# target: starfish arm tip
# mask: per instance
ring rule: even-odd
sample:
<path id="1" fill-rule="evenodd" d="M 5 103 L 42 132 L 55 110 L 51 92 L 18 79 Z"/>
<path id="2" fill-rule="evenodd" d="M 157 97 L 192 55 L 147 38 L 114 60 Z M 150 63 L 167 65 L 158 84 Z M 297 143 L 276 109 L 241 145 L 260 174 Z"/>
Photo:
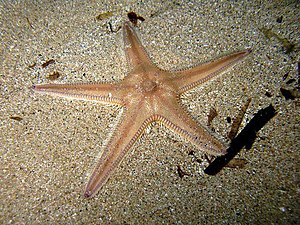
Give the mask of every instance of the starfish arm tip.
<path id="1" fill-rule="evenodd" d="M 33 84 L 33 85 L 29 87 L 31 89 L 35 91 L 36 89 L 37 91 L 38 85 L 37 84 Z"/>
<path id="2" fill-rule="evenodd" d="M 87 198 L 88 199 L 93 197 L 93 194 L 90 190 L 86 189 L 85 190 L 83 194 L 84 198 Z"/>

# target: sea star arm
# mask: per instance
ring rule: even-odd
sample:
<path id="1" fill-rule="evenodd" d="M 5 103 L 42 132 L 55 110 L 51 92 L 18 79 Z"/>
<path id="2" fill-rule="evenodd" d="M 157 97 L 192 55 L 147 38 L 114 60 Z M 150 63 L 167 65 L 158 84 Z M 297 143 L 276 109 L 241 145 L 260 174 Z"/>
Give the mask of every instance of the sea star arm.
<path id="1" fill-rule="evenodd" d="M 185 139 L 193 144 L 202 151 L 212 155 L 222 155 L 226 154 L 227 145 L 222 142 L 215 137 L 205 128 L 196 123 L 192 118 L 182 107 L 175 98 L 171 99 L 172 98 L 165 98 L 161 96 L 160 100 L 164 107 L 159 108 L 157 112 L 158 116 L 157 115 L 157 120 L 164 124 L 167 127 L 184 138 Z"/>
<path id="2" fill-rule="evenodd" d="M 81 84 L 42 84 L 34 85 L 33 88 L 34 91 L 56 96 L 67 98 L 85 100 L 96 101 L 104 103 L 118 104 L 122 105 L 122 95 L 120 90 L 118 90 L 118 84 L 101 83 Z"/>
<path id="3" fill-rule="evenodd" d="M 176 71 L 174 79 L 172 78 L 174 84 L 176 84 L 179 90 L 180 94 L 193 88 L 209 80 L 223 72 L 227 69 L 233 66 L 238 62 L 248 55 L 252 51 L 249 49 L 242 51 L 228 55 L 213 61 L 199 65 L 189 69 Z"/>
<path id="4" fill-rule="evenodd" d="M 123 36 L 125 48 L 125 52 L 128 63 L 131 68 L 135 68 L 137 66 L 141 64 L 148 65 L 153 65 L 146 51 L 141 43 L 140 39 L 139 39 L 134 27 L 133 27 L 128 23 L 130 22 L 125 22 L 123 26 Z"/>
<path id="5" fill-rule="evenodd" d="M 151 118 L 147 117 L 146 113 L 141 112 L 140 107 L 125 109 L 124 115 L 116 129 L 110 139 L 103 151 L 100 157 L 88 182 L 84 192 L 84 196 L 88 198 L 93 197 L 98 191 L 107 181 L 112 173 L 115 171 L 127 152 L 141 135 L 148 124 L 152 122 Z"/>

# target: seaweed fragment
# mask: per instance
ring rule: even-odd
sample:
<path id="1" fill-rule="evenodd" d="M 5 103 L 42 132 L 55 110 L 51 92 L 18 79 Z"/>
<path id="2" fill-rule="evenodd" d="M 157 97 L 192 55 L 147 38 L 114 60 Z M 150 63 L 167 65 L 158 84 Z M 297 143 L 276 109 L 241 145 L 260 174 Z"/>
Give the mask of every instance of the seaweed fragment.
<path id="1" fill-rule="evenodd" d="M 113 28 L 113 26 L 110 20 L 108 23 L 108 26 L 111 32 L 114 33 L 118 32 L 121 28 L 121 26 L 119 26 L 115 28 Z"/>
<path id="2" fill-rule="evenodd" d="M 189 174 L 187 172 L 183 171 L 179 165 L 177 165 L 177 171 L 180 178 L 183 178 L 185 176 L 189 176 Z"/>
<path id="3" fill-rule="evenodd" d="M 42 66 L 42 68 L 44 68 L 50 65 L 51 64 L 55 63 L 55 60 L 53 59 L 49 59 L 51 60 L 48 60 L 40 66 Z"/>
<path id="4" fill-rule="evenodd" d="M 19 121 L 23 120 L 23 118 L 19 116 L 10 116 L 9 118 L 14 120 Z"/>
<path id="5" fill-rule="evenodd" d="M 60 77 L 60 73 L 56 71 L 52 72 L 54 73 L 49 74 L 47 78 L 52 81 L 58 79 Z"/>
<path id="6" fill-rule="evenodd" d="M 285 49 L 285 53 L 288 54 L 294 50 L 295 46 L 295 44 L 291 42 L 287 39 L 286 38 L 282 38 L 282 37 L 275 33 L 270 29 L 264 28 L 264 27 L 260 29 L 266 37 L 266 38 L 270 40 L 273 37 L 277 39 L 281 44 L 284 49 Z"/>
<path id="7" fill-rule="evenodd" d="M 241 108 L 238 114 L 233 120 L 231 128 L 232 129 L 228 132 L 227 137 L 231 140 L 235 137 L 237 133 L 241 123 L 243 119 L 247 109 L 248 108 L 251 101 L 251 98 L 248 98 L 246 102 Z"/>
<path id="8" fill-rule="evenodd" d="M 28 68 L 34 68 L 36 65 L 36 63 L 34 63 L 30 65 L 29 64 Z"/>
<path id="9" fill-rule="evenodd" d="M 211 107 L 213 108 L 210 108 L 210 110 L 208 116 L 207 126 L 210 126 L 212 121 L 218 114 L 215 108 Z"/>
<path id="10" fill-rule="evenodd" d="M 26 16 L 26 20 L 29 25 L 33 30 L 34 28 L 29 20 L 28 16 L 27 18 Z"/>
<path id="11" fill-rule="evenodd" d="M 225 167 L 237 169 L 241 169 L 245 167 L 248 162 L 246 161 L 248 160 L 242 159 L 232 159 L 232 160 L 228 162 L 228 163 Z"/>
<path id="12" fill-rule="evenodd" d="M 108 18 L 112 16 L 113 16 L 113 12 L 108 11 L 108 12 L 101 13 L 97 16 L 96 17 L 95 16 L 96 20 L 100 21 Z"/>
<path id="13" fill-rule="evenodd" d="M 130 12 L 127 14 L 128 18 L 133 25 L 136 26 L 137 26 L 138 19 L 139 20 L 143 22 L 145 19 L 141 16 L 138 15 L 134 12 Z"/>

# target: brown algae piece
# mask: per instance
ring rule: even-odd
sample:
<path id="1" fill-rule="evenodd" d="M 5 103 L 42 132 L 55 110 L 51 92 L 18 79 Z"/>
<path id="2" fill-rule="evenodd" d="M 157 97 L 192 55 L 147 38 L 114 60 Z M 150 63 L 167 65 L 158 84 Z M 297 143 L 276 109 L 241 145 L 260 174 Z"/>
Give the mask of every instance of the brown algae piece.
<path id="1" fill-rule="evenodd" d="M 135 25 L 133 26 L 137 26 L 137 24 L 138 20 L 143 21 L 145 20 L 143 17 L 138 15 L 134 12 L 129 12 L 127 15 L 131 23 Z"/>
<path id="2" fill-rule="evenodd" d="M 60 73 L 56 71 L 52 72 L 54 73 L 49 74 L 47 78 L 52 81 L 58 79 L 60 77 Z"/>
<path id="3" fill-rule="evenodd" d="M 23 120 L 23 118 L 19 116 L 10 116 L 9 118 L 14 120 L 19 121 Z"/>
<path id="4" fill-rule="evenodd" d="M 42 68 L 44 68 L 50 65 L 51 64 L 55 63 L 55 60 L 53 59 L 49 59 L 51 60 L 48 60 L 40 66 L 42 66 Z"/>
<path id="5" fill-rule="evenodd" d="M 248 162 L 244 159 L 231 159 L 233 160 L 229 161 L 227 165 L 226 166 L 226 167 L 231 168 L 235 168 L 239 169 L 240 168 L 244 168 L 245 166 Z"/>
<path id="6" fill-rule="evenodd" d="M 238 114 L 233 120 L 232 124 L 231 129 L 228 133 L 227 137 L 231 140 L 235 137 L 237 133 L 241 123 L 243 119 L 247 109 L 248 108 L 251 101 L 251 98 L 249 98 L 246 103 L 242 106 Z"/>
<path id="7" fill-rule="evenodd" d="M 208 120 L 207 125 L 210 126 L 212 121 L 218 114 L 215 108 L 211 108 L 208 115 Z"/>

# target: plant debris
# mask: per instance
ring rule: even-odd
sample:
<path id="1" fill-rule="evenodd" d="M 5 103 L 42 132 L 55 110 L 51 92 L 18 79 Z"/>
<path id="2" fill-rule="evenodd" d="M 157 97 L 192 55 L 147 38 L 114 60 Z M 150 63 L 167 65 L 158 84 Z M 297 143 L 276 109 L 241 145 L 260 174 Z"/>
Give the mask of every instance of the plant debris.
<path id="1" fill-rule="evenodd" d="M 212 121 L 218 114 L 215 108 L 211 107 L 213 108 L 210 108 L 210 110 L 208 116 L 207 126 L 210 126 Z"/>
<path id="2" fill-rule="evenodd" d="M 33 30 L 34 28 L 29 20 L 28 16 L 27 18 L 26 16 L 26 20 L 29 25 Z"/>
<path id="3" fill-rule="evenodd" d="M 179 165 L 177 165 L 177 171 L 180 178 L 183 178 L 185 176 L 189 176 L 189 174 L 188 173 L 183 171 Z"/>
<path id="4" fill-rule="evenodd" d="M 137 26 L 138 19 L 139 20 L 143 22 L 145 19 L 141 16 L 138 15 L 134 12 L 130 12 L 127 14 L 128 18 L 133 25 L 136 26 Z"/>
<path id="5" fill-rule="evenodd" d="M 285 53 L 287 54 L 293 51 L 295 47 L 295 44 L 291 43 L 288 39 L 284 38 L 283 38 L 275 33 L 270 29 L 264 28 L 259 29 L 261 30 L 266 37 L 266 38 L 270 40 L 273 37 L 277 39 L 281 44 L 284 49 L 285 49 Z"/>
<path id="6" fill-rule="evenodd" d="M 23 118 L 19 116 L 10 116 L 9 118 L 14 120 L 19 121 L 23 120 Z"/>
<path id="7" fill-rule="evenodd" d="M 231 128 L 232 129 L 228 132 L 227 137 L 231 140 L 235 137 L 237 133 L 241 123 L 243 119 L 247 109 L 248 108 L 251 101 L 251 98 L 249 98 L 246 103 L 242 106 L 238 114 L 233 120 Z"/>
<path id="8" fill-rule="evenodd" d="M 34 63 L 28 66 L 30 68 L 34 68 L 36 65 L 36 63 Z"/>
<path id="9" fill-rule="evenodd" d="M 50 65 L 51 64 L 55 63 L 55 60 L 53 59 L 49 59 L 51 60 L 48 60 L 40 66 L 42 66 L 42 68 L 44 68 Z"/>
<path id="10" fill-rule="evenodd" d="M 49 74 L 47 78 L 52 81 L 58 79 L 60 77 L 60 73 L 56 71 L 52 72 L 54 73 Z"/>
<path id="11" fill-rule="evenodd" d="M 97 16 L 96 17 L 95 16 L 96 20 L 100 21 L 108 18 L 112 16 L 113 16 L 113 12 L 108 11 L 108 12 L 101 13 Z"/>
<path id="12" fill-rule="evenodd" d="M 228 162 L 228 164 L 224 167 L 239 169 L 244 168 L 245 166 L 248 162 L 244 159 L 232 159 L 232 160 Z"/>

